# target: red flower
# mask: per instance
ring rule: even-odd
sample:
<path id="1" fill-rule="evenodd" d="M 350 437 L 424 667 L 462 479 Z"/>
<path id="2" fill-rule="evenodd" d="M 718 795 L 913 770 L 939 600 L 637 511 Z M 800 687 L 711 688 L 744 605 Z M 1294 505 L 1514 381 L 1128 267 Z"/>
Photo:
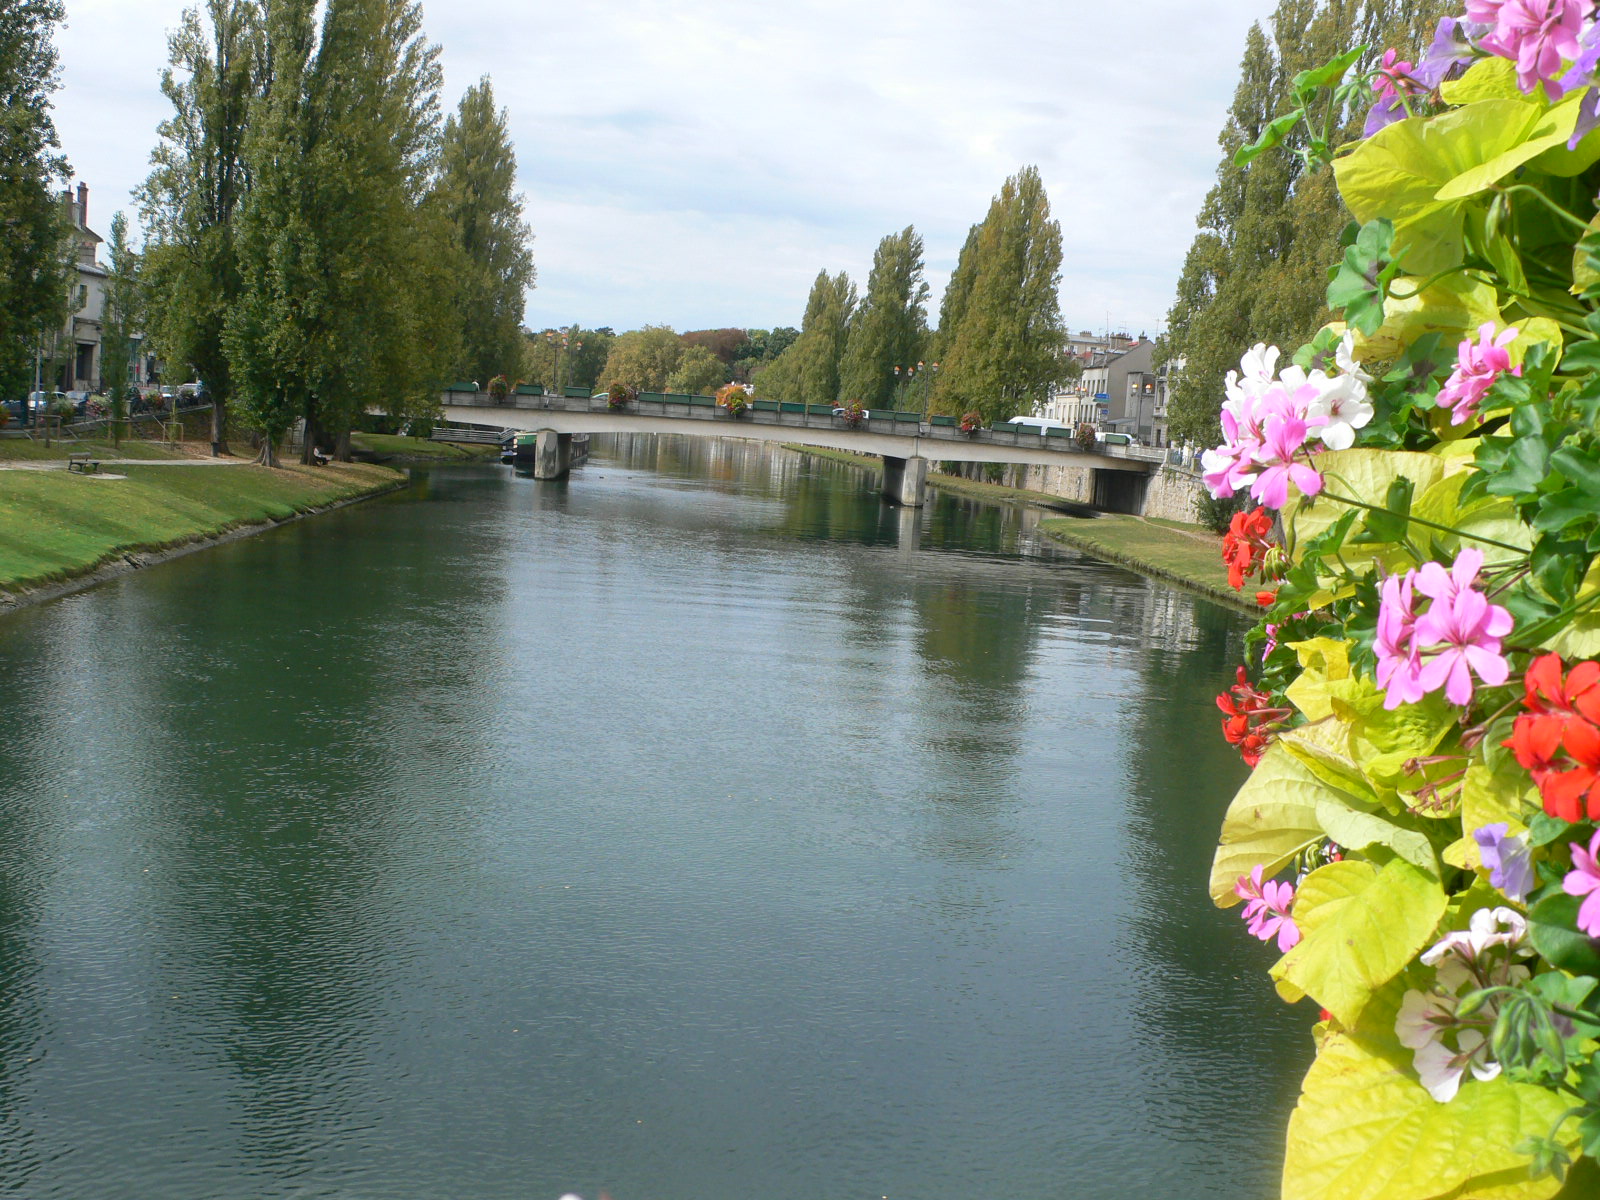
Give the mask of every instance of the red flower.
<path id="1" fill-rule="evenodd" d="M 1255 573 L 1271 545 L 1266 539 L 1272 528 L 1272 519 L 1265 508 L 1259 506 L 1250 513 L 1239 512 L 1232 517 L 1228 533 L 1223 538 L 1222 558 L 1228 569 L 1230 586 L 1241 590 L 1245 579 Z"/>
<path id="2" fill-rule="evenodd" d="M 1239 666 L 1236 673 L 1236 683 L 1230 690 L 1217 696 L 1216 703 L 1224 715 L 1223 734 L 1229 744 L 1238 746 L 1242 759 L 1252 768 L 1259 762 L 1283 718 L 1290 714 L 1287 708 L 1269 707 L 1270 695 L 1255 688 L 1248 682 L 1245 667 Z"/>
<path id="3" fill-rule="evenodd" d="M 1516 717 L 1511 736 L 1503 743 L 1512 749 L 1519 764 L 1528 770 L 1539 788 L 1545 813 L 1565 821 L 1600 820 L 1600 662 L 1589 661 L 1577 664 L 1563 677 L 1560 657 L 1552 653 L 1536 657 L 1525 673 L 1524 713 Z"/>

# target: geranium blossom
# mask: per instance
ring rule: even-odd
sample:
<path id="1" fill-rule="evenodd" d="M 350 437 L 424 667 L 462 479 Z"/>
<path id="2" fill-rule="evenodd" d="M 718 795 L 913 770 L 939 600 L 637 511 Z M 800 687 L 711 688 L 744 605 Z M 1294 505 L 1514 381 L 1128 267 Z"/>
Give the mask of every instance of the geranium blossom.
<path id="1" fill-rule="evenodd" d="M 1480 342 L 1475 345 L 1470 337 L 1460 343 L 1458 349 L 1458 364 L 1436 397 L 1437 406 L 1450 411 L 1452 425 L 1464 424 L 1475 416 L 1479 404 L 1501 374 L 1508 371 L 1515 376 L 1521 376 L 1521 367 L 1512 370 L 1508 348 L 1517 335 L 1516 328 L 1509 327 L 1496 336 L 1493 322 L 1485 322 L 1479 329 Z"/>
<path id="2" fill-rule="evenodd" d="M 1498 998 L 1490 998 L 1473 1018 L 1459 1018 L 1457 1012 L 1463 992 L 1524 982 L 1531 976 L 1527 967 L 1518 960 L 1526 956 L 1526 920 L 1511 908 L 1480 909 L 1471 916 L 1468 930 L 1451 932 L 1420 956 L 1421 963 L 1435 967 L 1435 986 L 1427 991 L 1411 989 L 1404 995 L 1394 1028 L 1399 1041 L 1413 1052 L 1413 1064 L 1424 1087 L 1438 1103 L 1453 1099 L 1469 1067 L 1476 1079 L 1489 1080 L 1500 1074 L 1500 1064 L 1491 1059 L 1486 1034 L 1498 1013 Z"/>
<path id="3" fill-rule="evenodd" d="M 1514 628 L 1510 611 L 1491 603 L 1473 587 L 1484 560 L 1480 550 L 1462 549 L 1449 572 L 1435 562 L 1401 576 L 1390 576 L 1381 586 L 1375 650 L 1378 660 L 1377 681 L 1385 690 L 1385 708 L 1392 709 L 1442 689 L 1451 704 L 1466 706 L 1473 696 L 1472 676 L 1493 687 L 1507 679 L 1510 670 L 1500 651 L 1502 638 Z M 1414 591 L 1432 598 L 1425 612 L 1416 613 Z"/>
<path id="4" fill-rule="evenodd" d="M 1412 64 L 1406 61 L 1397 61 L 1398 55 L 1394 49 L 1389 49 L 1385 53 L 1381 64 L 1371 86 L 1377 96 L 1367 116 L 1362 135 L 1370 136 L 1385 126 L 1405 117 L 1407 113 L 1402 89 L 1408 85 Z"/>
<path id="5" fill-rule="evenodd" d="M 1579 843 L 1570 844 L 1573 867 L 1563 879 L 1563 889 L 1568 895 L 1584 897 L 1577 916 L 1577 927 L 1591 937 L 1600 937 L 1600 864 L 1596 861 L 1600 852 L 1600 830 L 1591 839 L 1586 849 Z"/>
<path id="6" fill-rule="evenodd" d="M 1236 673 L 1236 683 L 1226 692 L 1215 697 L 1218 707 L 1224 714 L 1223 730 L 1225 741 L 1239 748 L 1242 759 L 1252 768 L 1256 766 L 1281 722 L 1291 714 L 1291 709 L 1270 706 L 1270 695 L 1256 688 L 1249 682 L 1245 667 L 1239 666 Z"/>
<path id="7" fill-rule="evenodd" d="M 1265 555 L 1273 546 L 1266 540 L 1272 529 L 1272 519 L 1263 507 L 1259 506 L 1252 511 L 1235 513 L 1230 522 L 1229 532 L 1223 538 L 1222 558 L 1228 569 L 1230 587 L 1241 589 L 1245 580 L 1259 568 Z"/>
<path id="8" fill-rule="evenodd" d="M 1285 953 L 1300 941 L 1300 932 L 1291 915 L 1295 894 L 1295 888 L 1286 882 L 1262 880 L 1262 867 L 1258 864 L 1248 876 L 1240 876 L 1235 885 L 1235 893 L 1247 901 L 1241 914 L 1249 932 L 1263 941 L 1271 941 L 1275 936 L 1279 951 Z"/>
<path id="9" fill-rule="evenodd" d="M 1577 663 L 1564 677 L 1560 656 L 1548 654 L 1535 658 L 1525 673 L 1524 713 L 1518 716 L 1506 744 L 1512 749 L 1520 765 L 1528 770 L 1539 788 L 1545 813 L 1567 821 L 1600 820 L 1600 662 Z"/>
<path id="10" fill-rule="evenodd" d="M 1494 25 L 1492 30 L 1478 39 L 1480 48 L 1517 63 L 1518 86 L 1526 93 L 1542 86 L 1550 100 L 1558 99 L 1565 90 L 1559 78 L 1563 61 L 1580 57 L 1579 33 L 1589 5 L 1581 0 L 1467 0 L 1467 15 L 1470 20 Z"/>

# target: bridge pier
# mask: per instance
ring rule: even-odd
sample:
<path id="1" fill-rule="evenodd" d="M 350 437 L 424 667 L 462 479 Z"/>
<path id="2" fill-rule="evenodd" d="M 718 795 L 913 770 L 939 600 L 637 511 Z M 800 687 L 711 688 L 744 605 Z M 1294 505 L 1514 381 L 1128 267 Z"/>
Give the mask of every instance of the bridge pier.
<path id="1" fill-rule="evenodd" d="M 915 508 L 923 505 L 926 480 L 928 472 L 928 460 L 919 456 L 904 458 L 882 454 L 883 470 L 883 495 L 885 499 L 909 508 Z"/>
<path id="2" fill-rule="evenodd" d="M 563 478 L 570 473 L 572 459 L 571 445 L 573 435 L 569 433 L 560 433 L 550 430 L 539 430 L 537 434 L 533 468 L 534 478 L 538 480 L 551 480 Z"/>

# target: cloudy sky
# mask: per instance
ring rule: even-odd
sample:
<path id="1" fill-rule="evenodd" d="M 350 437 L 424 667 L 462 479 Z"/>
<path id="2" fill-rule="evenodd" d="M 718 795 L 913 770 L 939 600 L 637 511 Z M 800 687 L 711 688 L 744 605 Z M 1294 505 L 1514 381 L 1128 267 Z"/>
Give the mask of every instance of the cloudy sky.
<path id="1" fill-rule="evenodd" d="M 1234 86 L 1247 26 L 1270 12 L 1270 0 L 1225 0 L 1200 8 L 1173 0 L 1126 4 L 1089 0 L 797 0 L 779 5 L 721 0 L 614 0 L 604 5 L 528 4 L 518 0 L 425 0 L 427 35 L 442 47 L 446 108 L 485 73 L 509 115 L 538 271 L 525 324 L 697 327 L 799 325 L 809 285 L 819 269 L 844 270 L 863 284 L 879 238 L 912 223 L 924 237 L 935 306 L 965 236 L 1008 174 L 1029 163 L 1039 166 L 1065 237 L 1061 308 L 1071 328 L 1158 331 L 1217 160 L 1216 137 Z M 91 225 L 104 234 L 114 208 L 129 208 L 167 106 L 157 83 L 182 0 L 68 0 L 56 123 L 76 176 L 91 187 Z"/>

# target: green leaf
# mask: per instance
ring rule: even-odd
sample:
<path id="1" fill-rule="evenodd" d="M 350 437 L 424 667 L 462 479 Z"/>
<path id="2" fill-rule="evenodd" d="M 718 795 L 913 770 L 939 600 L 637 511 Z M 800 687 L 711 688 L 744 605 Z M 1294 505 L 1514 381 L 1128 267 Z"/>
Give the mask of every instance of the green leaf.
<path id="1" fill-rule="evenodd" d="M 1233 889 L 1238 879 L 1260 864 L 1265 876 L 1272 876 L 1305 848 L 1322 840 L 1323 832 L 1316 818 L 1316 802 L 1331 790 L 1281 745 L 1270 746 L 1234 799 L 1225 816 L 1210 878 L 1210 896 L 1219 907 L 1229 907 L 1240 902 Z"/>
<path id="2" fill-rule="evenodd" d="M 1297 544 L 1317 535 L 1351 507 L 1336 499 L 1341 496 L 1381 507 L 1388 495 L 1390 486 L 1398 479 L 1408 479 L 1417 492 L 1425 491 L 1443 476 L 1445 464 L 1436 454 L 1354 448 L 1320 455 L 1317 462 L 1326 480 L 1324 494 L 1303 503 L 1286 515 Z"/>
<path id="3" fill-rule="evenodd" d="M 1395 360 L 1429 334 L 1436 334 L 1449 347 L 1440 365 L 1453 365 L 1456 345 L 1486 322 L 1501 324 L 1497 293 L 1492 286 L 1464 275 L 1454 275 L 1438 280 L 1418 293 L 1417 288 L 1427 280 L 1407 275 L 1393 280 L 1384 307 L 1385 317 L 1383 325 L 1358 345 L 1363 360 Z"/>
<path id="4" fill-rule="evenodd" d="M 1368 511 L 1364 518 L 1365 533 L 1351 541 L 1357 543 L 1364 541 L 1382 543 L 1399 541 L 1406 536 L 1415 486 L 1414 481 L 1406 477 L 1398 477 L 1391 482 L 1385 496 L 1382 511 Z"/>
<path id="5" fill-rule="evenodd" d="M 1411 1055 L 1393 1035 L 1394 1020 L 1404 988 L 1398 981 L 1379 992 L 1358 1031 L 1332 1031 L 1320 1047 L 1288 1126 L 1281 1200 L 1545 1200 L 1557 1193 L 1561 1183 L 1550 1176 L 1529 1179 L 1527 1158 L 1513 1148 L 1526 1138 L 1547 1136 L 1566 1107 L 1566 1100 L 1549 1090 L 1500 1078 L 1482 1082 L 1468 1076 L 1457 1096 L 1447 1104 L 1436 1103 L 1416 1078 Z M 1556 1136 L 1565 1147 L 1574 1147 L 1578 1136 L 1569 1124 Z"/>
<path id="6" fill-rule="evenodd" d="M 1458 79 L 1442 83 L 1439 89 L 1441 97 L 1451 106 L 1464 106 L 1481 100 L 1496 99 L 1521 99 L 1523 94 L 1517 81 L 1515 64 L 1509 60 L 1497 57 L 1486 57 L 1475 63 Z"/>
<path id="7" fill-rule="evenodd" d="M 1256 142 L 1237 151 L 1234 160 L 1236 165 L 1244 166 L 1267 150 L 1278 145 L 1294 128 L 1304 116 L 1304 109 L 1297 109 L 1270 122 L 1263 130 Z"/>
<path id="8" fill-rule="evenodd" d="M 1361 851 L 1375 845 L 1384 846 L 1436 879 L 1439 874 L 1438 860 L 1431 841 L 1420 831 L 1403 828 L 1377 815 L 1351 808 L 1330 797 L 1317 802 L 1317 820 L 1331 840 L 1345 848 Z"/>
<path id="9" fill-rule="evenodd" d="M 1396 249 L 1406 250 L 1408 269 L 1427 276 L 1461 265 L 1463 257 L 1463 201 L 1500 180 L 1519 166 L 1569 137 L 1576 120 L 1576 103 L 1565 103 L 1549 110 L 1525 98 L 1484 99 L 1432 118 L 1411 118 L 1391 124 L 1359 144 L 1353 152 L 1333 163 L 1339 190 L 1354 217 L 1363 222 L 1386 216 L 1395 223 Z"/>
<path id="10" fill-rule="evenodd" d="M 1368 46 L 1360 45 L 1339 56 L 1320 68 L 1299 72 L 1292 81 L 1292 87 L 1295 92 L 1307 91 L 1335 85 L 1341 81 L 1350 67 L 1367 52 Z"/>
<path id="11" fill-rule="evenodd" d="M 1536 950 L 1555 967 L 1574 974 L 1600 974 L 1600 944 L 1577 929 L 1577 916 L 1582 898 L 1557 892 L 1545 898 L 1531 908 L 1528 913 L 1529 935 Z"/>
<path id="12" fill-rule="evenodd" d="M 1348 859 L 1318 868 L 1306 877 L 1297 891 L 1292 911 L 1303 939 L 1272 967 L 1272 976 L 1313 997 L 1345 1026 L 1354 1026 L 1375 991 L 1399 974 L 1432 939 L 1448 900 L 1440 883 L 1407 860 L 1396 858 L 1379 870 L 1372 863 Z"/>

